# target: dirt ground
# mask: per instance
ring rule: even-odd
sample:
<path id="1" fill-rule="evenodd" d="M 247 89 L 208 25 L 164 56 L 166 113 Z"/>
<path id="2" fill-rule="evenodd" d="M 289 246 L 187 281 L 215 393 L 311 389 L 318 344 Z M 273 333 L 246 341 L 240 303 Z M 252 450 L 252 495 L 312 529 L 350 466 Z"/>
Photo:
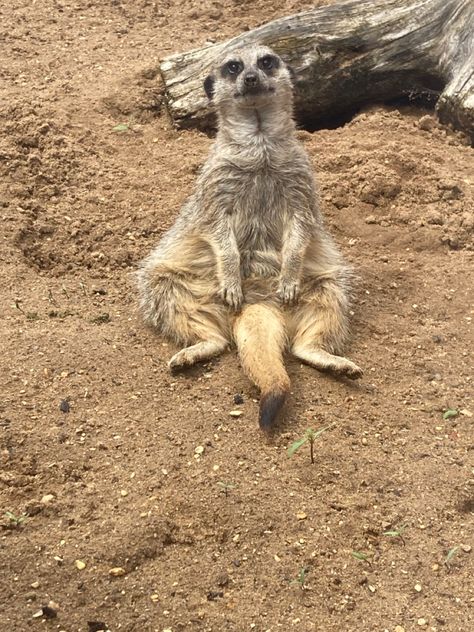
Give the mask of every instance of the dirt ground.
<path id="1" fill-rule="evenodd" d="M 474 466 L 472 356 L 474 225 L 474 152 L 461 135 L 439 125 L 428 111 L 375 105 L 338 129 L 299 133 L 318 173 L 324 214 L 333 235 L 357 273 L 350 357 L 366 371 L 359 384 L 336 379 L 288 359 L 293 390 L 285 427 L 273 441 L 265 441 L 257 427 L 258 393 L 241 372 L 234 352 L 184 375 L 170 376 L 165 365 L 174 348 L 145 328 L 139 320 L 133 271 L 171 222 L 189 193 L 212 140 L 202 133 L 173 131 L 163 111 L 157 60 L 169 54 L 227 37 L 276 17 L 309 7 L 310 3 L 280 0 L 193 2 L 130 0 L 17 0 L 0 6 L 1 353 L 0 362 L 0 630 L 127 631 L 275 632 L 281 630 L 360 632 L 468 631 L 474 628 Z M 306 446 L 289 459 L 286 449 L 308 429 L 333 425 L 316 442 L 314 466 Z M 239 418 L 228 415 L 234 408 L 244 411 Z"/>

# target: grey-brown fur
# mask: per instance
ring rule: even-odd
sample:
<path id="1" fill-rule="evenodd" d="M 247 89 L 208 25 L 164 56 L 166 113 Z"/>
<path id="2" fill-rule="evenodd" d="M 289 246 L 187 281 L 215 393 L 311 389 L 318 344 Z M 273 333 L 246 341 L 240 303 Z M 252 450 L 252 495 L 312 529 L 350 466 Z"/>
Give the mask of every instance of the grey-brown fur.
<path id="1" fill-rule="evenodd" d="M 176 342 L 186 346 L 169 361 L 172 368 L 187 366 L 222 352 L 232 341 L 236 341 L 244 368 L 262 390 L 262 402 L 273 392 L 286 393 L 290 384 L 280 355 L 287 346 L 294 355 L 320 369 L 327 369 L 353 377 L 359 377 L 362 371 L 349 360 L 332 354 L 340 352 L 347 336 L 347 268 L 322 222 L 312 170 L 307 154 L 297 140 L 292 115 L 292 84 L 289 69 L 269 48 L 250 47 L 230 54 L 206 81 L 205 86 L 214 103 L 218 117 L 218 135 L 198 178 L 195 191 L 185 204 L 176 222 L 142 264 L 139 274 L 140 304 L 145 321 Z"/>

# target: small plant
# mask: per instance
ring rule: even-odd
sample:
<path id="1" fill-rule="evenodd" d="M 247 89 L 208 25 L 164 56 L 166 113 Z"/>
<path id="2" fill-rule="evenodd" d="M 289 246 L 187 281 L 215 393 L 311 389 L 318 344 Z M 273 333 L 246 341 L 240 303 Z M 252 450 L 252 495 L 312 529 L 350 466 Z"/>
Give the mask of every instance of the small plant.
<path id="1" fill-rule="evenodd" d="M 445 558 L 444 563 L 448 570 L 451 570 L 451 562 L 456 555 L 460 547 L 458 546 L 454 546 L 448 550 L 447 554 Z"/>
<path id="2" fill-rule="evenodd" d="M 304 590 L 306 582 L 306 578 L 309 572 L 309 569 L 305 567 L 301 567 L 298 574 L 297 578 L 291 581 L 292 585 L 298 584 L 301 589 Z"/>
<path id="3" fill-rule="evenodd" d="M 444 411 L 443 416 L 443 420 L 447 420 L 458 416 L 459 412 L 457 409 L 448 409 Z"/>
<path id="4" fill-rule="evenodd" d="M 13 527 L 17 528 L 27 519 L 27 515 L 26 514 L 22 514 L 18 516 L 17 516 L 13 513 L 9 511 L 5 511 L 4 515 L 9 521 L 9 525 Z"/>
<path id="5" fill-rule="evenodd" d="M 221 489 L 221 491 L 225 494 L 226 498 L 228 497 L 229 491 L 235 488 L 236 486 L 235 484 L 223 482 L 224 481 L 218 481 L 217 484 Z"/>
<path id="6" fill-rule="evenodd" d="M 310 449 L 310 455 L 311 463 L 314 464 L 314 444 L 316 440 L 320 436 L 325 432 L 334 426 L 336 424 L 330 424 L 330 425 L 315 431 L 312 429 L 307 429 L 304 436 L 300 439 L 296 441 L 292 444 L 288 450 L 288 456 L 290 457 L 294 455 L 304 444 L 309 443 Z"/>
<path id="7" fill-rule="evenodd" d="M 113 127 L 112 131 L 116 133 L 123 133 L 129 130 L 129 125 L 125 123 L 120 123 Z"/>
<path id="8" fill-rule="evenodd" d="M 403 537 L 403 533 L 408 525 L 403 525 L 399 527 L 399 528 L 383 532 L 383 535 L 389 537 L 396 538 L 400 539 L 400 540 L 405 547 L 405 541 Z"/>
<path id="9" fill-rule="evenodd" d="M 352 551 L 351 554 L 354 558 L 360 561 L 364 561 L 370 564 L 370 562 L 368 554 L 365 553 L 360 551 Z"/>

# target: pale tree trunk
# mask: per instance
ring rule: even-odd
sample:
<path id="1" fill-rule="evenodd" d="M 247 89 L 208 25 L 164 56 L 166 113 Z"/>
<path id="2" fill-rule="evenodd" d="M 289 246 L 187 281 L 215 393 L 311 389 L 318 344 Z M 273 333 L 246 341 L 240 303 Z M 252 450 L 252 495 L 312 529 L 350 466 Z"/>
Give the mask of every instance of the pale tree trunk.
<path id="1" fill-rule="evenodd" d="M 310 127 L 316 127 L 319 121 L 348 113 L 367 103 L 427 94 L 437 101 L 436 110 L 439 119 L 463 131 L 474 141 L 474 0 L 350 0 L 342 3 L 315 9 L 274 21 L 222 43 L 168 57 L 161 64 L 168 110 L 174 122 L 181 127 L 206 127 L 212 124 L 210 109 L 202 87 L 203 80 L 217 62 L 229 51 L 251 43 L 259 42 L 271 46 L 296 72 L 296 115 L 299 122 Z"/>

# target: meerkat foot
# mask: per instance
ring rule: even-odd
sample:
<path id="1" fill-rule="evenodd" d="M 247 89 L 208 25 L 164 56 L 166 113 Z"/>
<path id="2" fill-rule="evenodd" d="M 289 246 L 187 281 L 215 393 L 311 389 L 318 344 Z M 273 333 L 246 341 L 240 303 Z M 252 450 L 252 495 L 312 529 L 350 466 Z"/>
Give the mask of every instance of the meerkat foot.
<path id="1" fill-rule="evenodd" d="M 228 343 L 224 340 L 209 340 L 199 342 L 191 346 L 182 349 L 173 356 L 168 363 L 168 367 L 173 371 L 189 367 L 201 361 L 207 360 L 218 355 L 224 351 Z"/>
<path id="2" fill-rule="evenodd" d="M 357 379 L 363 376 L 363 370 L 351 361 L 344 357 L 331 354 L 321 349 L 313 348 L 294 347 L 292 350 L 294 356 L 307 363 L 319 370 L 332 372 L 339 375 L 343 375 L 351 379 Z"/>

